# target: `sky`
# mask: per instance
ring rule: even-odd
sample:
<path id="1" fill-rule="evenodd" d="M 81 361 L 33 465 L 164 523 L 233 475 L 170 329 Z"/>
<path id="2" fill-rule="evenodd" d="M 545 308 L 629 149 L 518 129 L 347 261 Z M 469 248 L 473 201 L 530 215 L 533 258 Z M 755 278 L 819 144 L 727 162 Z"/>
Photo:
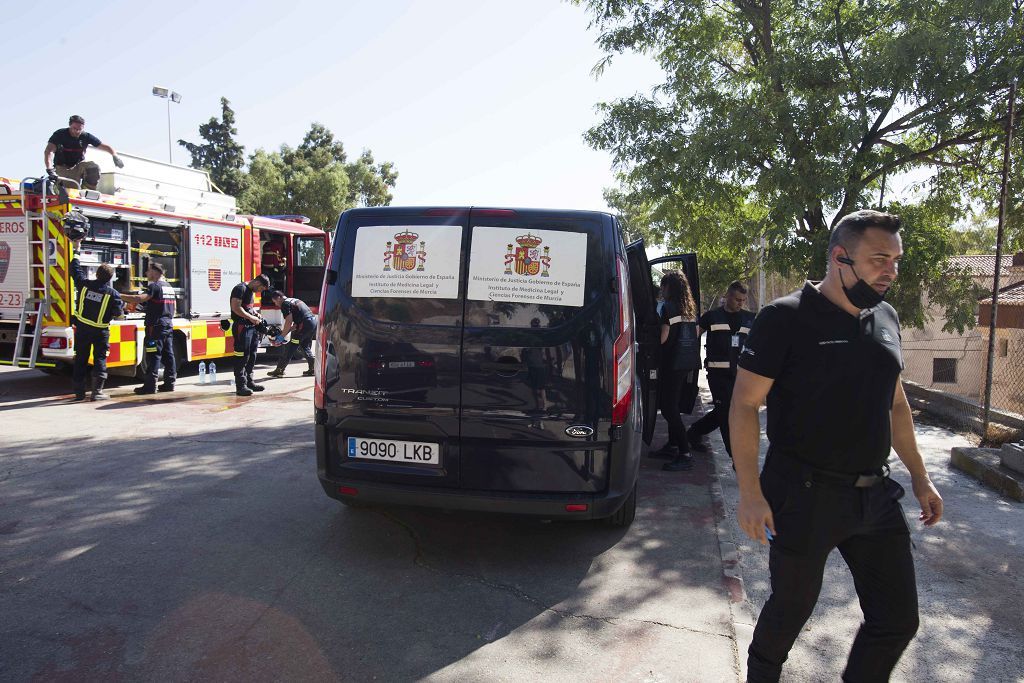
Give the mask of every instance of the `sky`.
<path id="1" fill-rule="evenodd" d="M 168 159 L 167 101 L 150 94 L 155 84 L 181 93 L 181 103 L 171 105 L 171 136 L 198 142 L 198 125 L 219 113 L 219 97 L 227 97 L 236 113 L 239 142 L 250 152 L 298 144 L 313 121 L 325 124 L 345 145 L 351 157 L 368 148 L 378 161 L 393 161 L 399 174 L 394 205 L 480 205 L 607 210 L 601 191 L 614 183 L 610 155 L 587 147 L 582 134 L 599 120 L 596 103 L 648 92 L 662 79 L 657 65 L 643 56 L 623 55 L 598 79 L 590 72 L 601 56 L 583 8 L 556 0 L 381 0 L 373 3 L 294 0 L 287 2 L 194 2 L 161 3 L 114 1 L 80 5 L 60 19 L 53 3 L 16 3 L 5 9 L 4 26 L 23 28 L 5 32 L 5 83 L 8 96 L 2 119 L 7 141 L 0 155 L 0 176 L 19 177 L 42 174 L 42 151 L 50 134 L 76 113 L 86 117 L 87 130 L 118 150 L 163 161 Z M 173 160 L 187 163 L 187 152 L 174 143 Z M 92 149 L 90 159 L 106 155 Z"/>

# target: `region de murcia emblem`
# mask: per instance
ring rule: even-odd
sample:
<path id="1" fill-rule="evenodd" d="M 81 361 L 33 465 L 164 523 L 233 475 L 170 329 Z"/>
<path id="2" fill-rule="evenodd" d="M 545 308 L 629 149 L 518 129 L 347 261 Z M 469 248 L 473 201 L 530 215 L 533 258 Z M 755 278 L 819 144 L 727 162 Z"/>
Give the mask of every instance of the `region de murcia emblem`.
<path id="1" fill-rule="evenodd" d="M 424 241 L 419 241 L 419 246 L 417 250 L 416 241 L 420 235 L 407 230 L 394 236 L 395 240 L 386 242 L 383 271 L 389 271 L 393 269 L 397 271 L 424 271 L 426 254 Z"/>
<path id="2" fill-rule="evenodd" d="M 514 272 L 519 275 L 536 276 L 539 272 L 541 277 L 549 277 L 548 271 L 551 260 L 548 247 L 539 248 L 543 240 L 539 237 L 528 234 L 516 237 L 517 246 L 507 244 L 507 252 L 504 258 L 505 269 L 504 274 L 510 275 Z"/>
<path id="3" fill-rule="evenodd" d="M 210 290 L 215 292 L 220 290 L 222 282 L 222 269 L 221 271 L 222 261 L 219 259 L 208 259 L 208 283 Z"/>

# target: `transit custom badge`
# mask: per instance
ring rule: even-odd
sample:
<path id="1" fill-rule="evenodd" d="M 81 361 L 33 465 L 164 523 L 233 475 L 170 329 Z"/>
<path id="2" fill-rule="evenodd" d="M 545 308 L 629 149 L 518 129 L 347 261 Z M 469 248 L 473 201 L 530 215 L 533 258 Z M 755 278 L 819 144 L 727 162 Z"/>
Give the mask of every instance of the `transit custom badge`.
<path id="1" fill-rule="evenodd" d="M 426 257 L 425 242 L 421 240 L 417 251 L 415 242 L 419 238 L 418 234 L 406 230 L 394 235 L 394 243 L 388 241 L 385 248 L 384 259 L 384 272 L 391 271 L 392 267 L 396 271 L 424 271 Z M 417 258 L 419 262 L 417 267 Z"/>
<path id="2" fill-rule="evenodd" d="M 214 258 L 208 260 L 208 283 L 211 291 L 219 291 L 222 283 L 222 269 L 221 271 L 222 261 L 219 259 Z"/>

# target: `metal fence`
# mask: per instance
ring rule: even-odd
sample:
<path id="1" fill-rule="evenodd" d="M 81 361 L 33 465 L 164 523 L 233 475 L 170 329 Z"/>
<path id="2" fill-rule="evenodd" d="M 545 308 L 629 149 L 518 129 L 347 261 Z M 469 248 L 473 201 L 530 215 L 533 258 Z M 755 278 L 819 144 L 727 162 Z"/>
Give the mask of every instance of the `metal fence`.
<path id="1" fill-rule="evenodd" d="M 981 434 L 987 370 L 988 329 L 971 331 L 960 337 L 951 336 L 923 337 L 913 331 L 906 331 L 903 340 L 904 369 L 903 378 L 907 383 L 908 395 L 916 406 L 939 416 L 956 428 Z M 990 425 L 988 433 L 981 436 L 991 442 L 1003 442 L 1019 438 L 1024 431 L 1024 330 L 997 329 L 992 379 Z"/>

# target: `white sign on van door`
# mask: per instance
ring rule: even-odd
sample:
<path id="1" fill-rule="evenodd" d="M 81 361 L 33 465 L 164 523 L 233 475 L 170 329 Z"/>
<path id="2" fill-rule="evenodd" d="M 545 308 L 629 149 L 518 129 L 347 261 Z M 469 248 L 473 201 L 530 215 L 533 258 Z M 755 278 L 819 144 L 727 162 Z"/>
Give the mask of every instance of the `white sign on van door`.
<path id="1" fill-rule="evenodd" d="M 12 317 L 15 312 L 20 312 L 29 293 L 29 236 L 26 217 L 4 217 L 0 216 L 0 309 L 5 317 Z"/>
<path id="2" fill-rule="evenodd" d="M 358 229 L 354 251 L 352 280 L 352 296 L 359 298 L 381 297 L 388 298 L 435 298 L 458 299 L 462 235 L 463 228 L 459 226 L 366 226 Z"/>
<path id="3" fill-rule="evenodd" d="M 476 227 L 473 231 L 467 295 L 469 299 L 543 304 L 580 307 L 584 302 L 584 288 L 586 271 L 587 233 L 495 227 Z"/>
<path id="4" fill-rule="evenodd" d="M 230 291 L 242 278 L 242 233 L 241 228 L 193 223 L 190 227 L 190 274 L 192 311 L 201 315 L 208 315 L 230 311 Z"/>

